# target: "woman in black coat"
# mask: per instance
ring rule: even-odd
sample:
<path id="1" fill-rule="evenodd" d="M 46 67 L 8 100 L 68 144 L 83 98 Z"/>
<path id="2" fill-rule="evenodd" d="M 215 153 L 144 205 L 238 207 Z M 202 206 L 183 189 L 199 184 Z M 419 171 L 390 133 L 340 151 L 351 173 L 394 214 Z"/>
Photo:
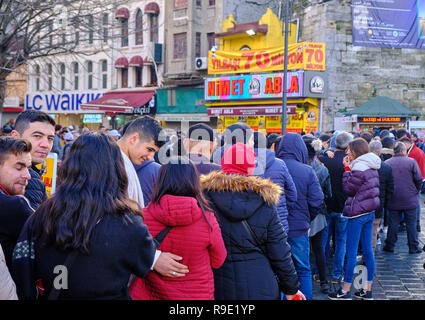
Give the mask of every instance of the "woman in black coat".
<path id="1" fill-rule="evenodd" d="M 212 172 L 206 176 L 201 176 L 201 183 L 205 194 L 215 212 L 220 225 L 224 242 L 228 254 L 222 267 L 214 271 L 215 293 L 215 299 L 220 300 L 265 300 L 280 299 L 280 291 L 284 293 L 289 301 L 295 297 L 304 300 L 304 295 L 300 292 L 298 278 L 291 257 L 290 248 L 287 242 L 287 236 L 277 214 L 276 209 L 281 191 L 280 187 L 269 180 L 251 176 L 255 166 L 255 154 L 253 149 L 240 142 L 225 150 L 222 160 L 222 171 Z"/>

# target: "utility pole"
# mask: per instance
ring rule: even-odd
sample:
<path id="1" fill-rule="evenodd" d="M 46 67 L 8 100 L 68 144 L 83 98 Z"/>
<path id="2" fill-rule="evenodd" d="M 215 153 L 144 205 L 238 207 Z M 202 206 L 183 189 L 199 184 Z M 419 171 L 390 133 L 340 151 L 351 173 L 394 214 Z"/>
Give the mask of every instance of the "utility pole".
<path id="1" fill-rule="evenodd" d="M 283 13 L 284 35 L 284 70 L 283 83 L 282 114 L 282 135 L 286 134 L 287 111 L 287 76 L 288 54 L 288 47 L 289 19 L 290 21 L 289 12 L 289 0 L 282 0 L 283 4 L 282 2 Z"/>

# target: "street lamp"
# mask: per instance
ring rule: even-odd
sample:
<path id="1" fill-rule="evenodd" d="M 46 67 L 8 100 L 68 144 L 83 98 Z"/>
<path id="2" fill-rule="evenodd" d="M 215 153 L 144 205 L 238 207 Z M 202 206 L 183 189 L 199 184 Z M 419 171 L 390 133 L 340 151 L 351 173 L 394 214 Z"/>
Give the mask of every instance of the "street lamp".
<path id="1" fill-rule="evenodd" d="M 284 68 L 283 83 L 282 114 L 282 135 L 286 134 L 287 111 L 287 76 L 288 54 L 288 37 L 289 19 L 290 21 L 289 12 L 289 0 L 282 0 L 282 8 L 284 8 L 283 18 L 284 26 Z"/>

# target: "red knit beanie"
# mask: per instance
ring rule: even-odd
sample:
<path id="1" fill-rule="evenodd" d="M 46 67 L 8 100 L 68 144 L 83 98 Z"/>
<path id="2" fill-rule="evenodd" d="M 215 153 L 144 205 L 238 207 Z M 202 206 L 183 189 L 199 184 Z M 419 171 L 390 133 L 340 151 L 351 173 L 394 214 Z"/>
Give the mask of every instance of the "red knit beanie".
<path id="1" fill-rule="evenodd" d="M 227 148 L 224 152 L 223 156 L 221 160 L 221 165 L 223 172 L 232 174 L 239 174 L 249 176 L 253 174 L 255 167 L 255 159 L 256 155 L 253 148 L 242 143 L 237 143 L 231 147 Z"/>

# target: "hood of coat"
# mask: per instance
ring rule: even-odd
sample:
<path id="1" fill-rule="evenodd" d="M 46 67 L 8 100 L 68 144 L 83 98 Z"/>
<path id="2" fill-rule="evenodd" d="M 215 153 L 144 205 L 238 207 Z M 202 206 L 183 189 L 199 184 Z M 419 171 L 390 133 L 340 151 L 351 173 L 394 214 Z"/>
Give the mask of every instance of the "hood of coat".
<path id="1" fill-rule="evenodd" d="M 245 219 L 249 217 L 261 207 L 264 206 L 264 202 L 272 206 L 278 204 L 280 199 L 281 187 L 273 183 L 269 179 L 265 179 L 255 176 L 246 176 L 234 174 L 226 174 L 221 171 L 214 171 L 205 176 L 201 176 L 201 184 L 204 192 L 213 191 L 208 194 L 214 204 L 221 212 L 230 214 L 232 219 Z"/>
<path id="2" fill-rule="evenodd" d="M 150 203 L 147 207 L 143 209 L 143 213 L 149 212 L 155 220 L 156 220 L 167 226 L 182 226 L 191 224 L 202 217 L 202 212 L 197 203 L 196 199 L 192 197 L 167 195 L 164 195 L 161 199 L 159 203 Z"/>
<path id="3" fill-rule="evenodd" d="M 295 133 L 286 133 L 282 138 L 277 150 L 277 157 L 281 159 L 294 159 L 302 163 L 307 164 L 308 158 L 308 153 L 307 148 L 304 142 L 299 134 Z"/>
<path id="4" fill-rule="evenodd" d="M 263 174 L 266 170 L 266 169 L 270 168 L 276 159 L 275 154 L 274 152 L 268 149 L 260 148 L 261 149 L 255 148 L 254 151 L 256 155 L 256 167 L 253 175 L 258 175 Z"/>
<path id="5" fill-rule="evenodd" d="M 381 153 L 385 154 L 389 154 L 394 155 L 394 150 L 389 148 L 382 148 Z"/>
<path id="6" fill-rule="evenodd" d="M 375 154 L 371 152 L 368 153 L 363 155 L 355 159 L 350 166 L 351 170 L 365 171 L 370 169 L 374 169 L 378 170 L 381 166 L 381 159 Z"/>

